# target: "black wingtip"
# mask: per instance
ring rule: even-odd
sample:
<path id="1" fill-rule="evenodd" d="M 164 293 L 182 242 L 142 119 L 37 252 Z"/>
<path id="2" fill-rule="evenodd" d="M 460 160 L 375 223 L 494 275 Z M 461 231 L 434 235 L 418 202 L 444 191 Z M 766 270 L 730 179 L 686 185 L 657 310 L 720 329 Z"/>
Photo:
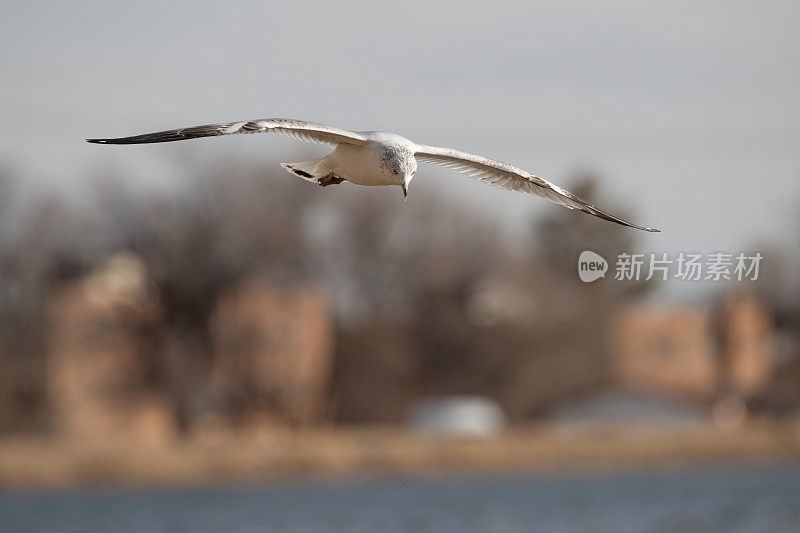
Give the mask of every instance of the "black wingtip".
<path id="1" fill-rule="evenodd" d="M 87 143 L 103 144 L 107 144 L 108 141 L 105 139 L 85 139 Z"/>

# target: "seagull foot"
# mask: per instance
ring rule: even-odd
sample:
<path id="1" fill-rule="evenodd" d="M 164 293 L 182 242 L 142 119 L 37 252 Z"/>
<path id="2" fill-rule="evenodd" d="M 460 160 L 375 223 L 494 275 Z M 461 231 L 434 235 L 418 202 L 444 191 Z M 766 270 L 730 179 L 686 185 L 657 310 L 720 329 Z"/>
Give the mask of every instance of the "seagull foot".
<path id="1" fill-rule="evenodd" d="M 318 179 L 318 184 L 323 187 L 331 185 L 339 184 L 346 180 L 335 175 L 332 173 L 330 173 Z"/>

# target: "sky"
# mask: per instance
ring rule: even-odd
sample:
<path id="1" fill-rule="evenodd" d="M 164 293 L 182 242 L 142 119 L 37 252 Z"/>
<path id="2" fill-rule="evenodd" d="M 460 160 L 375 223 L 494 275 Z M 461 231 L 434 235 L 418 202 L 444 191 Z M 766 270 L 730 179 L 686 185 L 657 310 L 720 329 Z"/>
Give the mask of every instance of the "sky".
<path id="1" fill-rule="evenodd" d="M 642 249 L 658 252 L 752 250 L 764 242 L 797 244 L 800 192 L 800 39 L 798 2 L 403 2 L 119 2 L 4 2 L 0 30 L 0 111 L 5 126 L 0 131 L 0 164 L 24 175 L 32 188 L 80 195 L 93 168 L 124 168 L 135 184 L 145 187 L 168 185 L 175 160 L 182 158 L 272 158 L 289 162 L 300 152 L 324 155 L 324 147 L 299 147 L 295 140 L 274 136 L 236 136 L 173 144 L 130 147 L 88 145 L 83 138 L 120 136 L 198 124 L 270 117 L 298 118 L 356 130 L 393 131 L 425 144 L 449 146 L 506 161 L 565 186 L 576 172 L 590 168 L 602 178 L 602 192 L 630 209 L 632 221 L 664 230 L 641 238 Z M 526 195 L 493 189 L 446 170 L 430 166 L 417 173 L 410 196 L 438 188 L 515 226 L 519 221 L 560 208 Z"/>

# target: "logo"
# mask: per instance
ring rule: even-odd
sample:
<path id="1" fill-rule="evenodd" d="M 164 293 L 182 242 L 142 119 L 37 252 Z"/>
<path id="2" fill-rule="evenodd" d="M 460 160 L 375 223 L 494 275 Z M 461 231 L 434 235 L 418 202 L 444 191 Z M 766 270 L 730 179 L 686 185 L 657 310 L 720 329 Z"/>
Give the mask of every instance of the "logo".
<path id="1" fill-rule="evenodd" d="M 622 252 L 617 255 L 613 279 L 620 281 L 648 281 L 654 278 L 663 281 L 674 279 L 684 281 L 712 281 L 716 282 L 729 281 L 758 281 L 760 272 L 760 265 L 764 257 L 760 252 L 741 252 L 737 253 L 727 252 L 702 253 L 682 252 L 671 255 L 667 253 L 644 253 Z M 594 252 L 586 250 L 581 253 L 578 260 L 578 275 L 583 282 L 588 283 L 604 278 L 609 266 L 605 258 Z"/>
<path id="2" fill-rule="evenodd" d="M 578 273 L 581 280 L 586 283 L 592 282 L 600 278 L 604 278 L 608 268 L 608 262 L 601 256 L 594 252 L 586 250 L 581 253 L 578 260 Z"/>

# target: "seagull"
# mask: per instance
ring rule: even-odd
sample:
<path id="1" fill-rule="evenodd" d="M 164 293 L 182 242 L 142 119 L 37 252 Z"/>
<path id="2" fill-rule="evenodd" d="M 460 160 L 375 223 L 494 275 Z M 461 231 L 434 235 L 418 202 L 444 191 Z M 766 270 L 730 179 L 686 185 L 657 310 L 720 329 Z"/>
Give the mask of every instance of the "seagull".
<path id="1" fill-rule="evenodd" d="M 549 181 L 506 163 L 453 149 L 422 145 L 396 134 L 373 131 L 356 132 L 298 120 L 284 119 L 262 119 L 249 121 L 204 125 L 118 138 L 86 139 L 89 143 L 106 144 L 141 144 L 169 142 L 215 136 L 264 132 L 284 134 L 303 141 L 333 145 L 335 151 L 324 157 L 308 161 L 280 164 L 289 172 L 303 179 L 324 187 L 347 181 L 357 185 L 372 186 L 394 185 L 402 188 L 405 201 L 408 197 L 408 189 L 420 162 L 446 167 L 499 188 L 524 192 L 548 199 L 570 209 L 576 209 L 597 217 L 625 226 L 651 232 L 659 230 L 634 224 L 608 213 Z"/>

